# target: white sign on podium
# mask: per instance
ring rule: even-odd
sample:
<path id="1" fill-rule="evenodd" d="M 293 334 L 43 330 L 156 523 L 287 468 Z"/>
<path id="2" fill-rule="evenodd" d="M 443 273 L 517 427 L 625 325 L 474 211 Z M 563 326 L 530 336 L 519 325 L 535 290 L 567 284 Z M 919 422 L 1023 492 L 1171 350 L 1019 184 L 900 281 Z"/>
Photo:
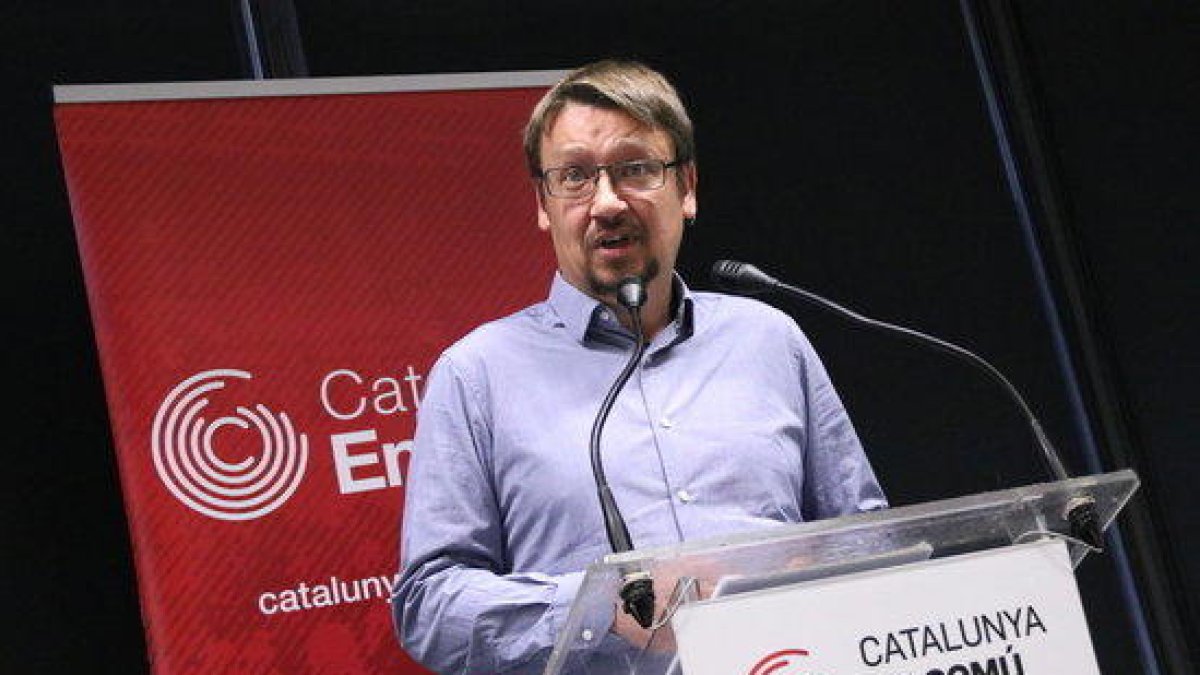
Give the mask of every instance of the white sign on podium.
<path id="1" fill-rule="evenodd" d="M 1100 675 L 1066 545 L 1055 539 L 1035 542 L 712 599 L 681 606 L 672 621 L 684 674 L 691 675 L 879 675 Z"/>

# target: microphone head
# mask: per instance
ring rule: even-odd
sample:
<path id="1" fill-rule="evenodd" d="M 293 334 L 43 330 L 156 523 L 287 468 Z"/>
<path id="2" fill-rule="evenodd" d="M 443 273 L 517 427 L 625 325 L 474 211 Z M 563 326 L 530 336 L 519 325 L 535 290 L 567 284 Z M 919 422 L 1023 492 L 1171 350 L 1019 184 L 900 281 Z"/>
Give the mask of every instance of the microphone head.
<path id="1" fill-rule="evenodd" d="M 640 308 L 646 301 L 647 297 L 647 293 L 644 281 L 640 277 L 634 276 L 623 279 L 620 283 L 617 294 L 617 299 L 623 306 L 632 311 Z"/>
<path id="2" fill-rule="evenodd" d="M 780 282 L 763 272 L 753 265 L 746 263 L 727 260 L 720 260 L 713 264 L 711 271 L 711 278 L 719 287 L 727 291 L 744 294 L 751 294 L 769 291 Z"/>

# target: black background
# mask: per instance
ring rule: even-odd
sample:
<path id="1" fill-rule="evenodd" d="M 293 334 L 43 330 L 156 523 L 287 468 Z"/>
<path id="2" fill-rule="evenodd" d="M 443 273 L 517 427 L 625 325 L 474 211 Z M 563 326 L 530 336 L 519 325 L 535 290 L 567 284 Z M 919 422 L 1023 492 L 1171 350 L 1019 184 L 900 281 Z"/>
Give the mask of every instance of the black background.
<path id="1" fill-rule="evenodd" d="M 741 258 L 878 318 L 903 323 L 965 345 L 987 356 L 1026 393 L 1075 471 L 1085 470 L 1083 426 L 1075 417 L 995 143 L 957 2 L 944 1 L 562 3 L 459 0 L 437 3 L 295 1 L 309 74 L 322 76 L 558 69 L 612 54 L 642 59 L 674 78 L 694 116 L 699 149 L 701 217 L 685 241 L 680 269 L 694 286 L 708 287 L 706 268 L 718 257 Z M 7 628 L 0 665 L 2 672 L 143 672 L 146 668 L 133 571 L 95 348 L 53 131 L 51 85 L 245 78 L 233 2 L 100 1 L 11 4 L 3 20 L 4 246 L 5 467 L 2 488 L 3 595 Z M 1146 483 L 1138 499 L 1166 536 L 1162 552 L 1186 634 L 1196 633 L 1194 606 L 1200 590 L 1200 540 L 1190 526 L 1200 515 L 1191 483 L 1200 472 L 1197 456 L 1197 283 L 1191 256 L 1199 254 L 1200 21 L 1194 2 L 1014 2 L 1047 144 L 1097 320 L 1092 330 L 1116 384 L 1132 444 L 1126 449 Z M 864 333 L 808 309 L 784 305 L 795 313 L 827 361 L 894 505 L 1038 482 L 1045 476 L 1019 416 L 993 384 L 957 363 L 883 336 Z M 1143 673 L 1110 555 L 1086 560 L 1079 577 L 1103 673 Z"/>

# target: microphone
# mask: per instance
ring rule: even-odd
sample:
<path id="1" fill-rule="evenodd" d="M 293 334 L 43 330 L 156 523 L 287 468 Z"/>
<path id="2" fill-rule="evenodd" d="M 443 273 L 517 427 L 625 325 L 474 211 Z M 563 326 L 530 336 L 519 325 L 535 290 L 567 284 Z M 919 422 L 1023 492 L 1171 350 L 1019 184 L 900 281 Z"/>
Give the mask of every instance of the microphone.
<path id="1" fill-rule="evenodd" d="M 592 428 L 590 442 L 590 457 L 608 540 L 614 553 L 628 552 L 634 548 L 626 525 L 609 487 L 604 470 L 600 449 L 602 431 L 617 397 L 632 375 L 643 355 L 646 348 L 640 314 L 640 309 L 647 297 L 644 281 L 637 277 L 629 277 L 621 281 L 617 294 L 618 302 L 629 312 L 635 335 L 635 346 L 630 358 L 603 400 Z M 653 620 L 654 596 L 652 580 L 648 572 L 632 571 L 623 574 L 620 594 L 625 612 L 631 615 L 642 628 L 649 628 Z"/>
<path id="2" fill-rule="evenodd" d="M 717 285 L 731 292 L 748 295 L 766 292 L 778 292 L 804 301 L 858 324 L 899 335 L 909 340 L 954 356 L 982 370 L 1005 391 L 1024 415 L 1050 472 L 1055 480 L 1066 480 L 1070 478 L 1058 453 L 1031 408 L 1017 389 L 999 370 L 986 360 L 965 348 L 922 332 L 867 317 L 814 293 L 782 282 L 750 264 L 727 260 L 718 260 L 711 268 L 711 277 Z M 1095 549 L 1102 550 L 1102 536 L 1093 498 L 1080 497 L 1069 501 L 1064 515 L 1070 524 L 1073 536 Z"/>
<path id="3" fill-rule="evenodd" d="M 640 308 L 646 303 L 647 295 L 645 284 L 639 277 L 630 277 L 623 280 L 618 289 L 617 297 L 620 304 L 630 312 L 637 336 L 641 338 Z"/>

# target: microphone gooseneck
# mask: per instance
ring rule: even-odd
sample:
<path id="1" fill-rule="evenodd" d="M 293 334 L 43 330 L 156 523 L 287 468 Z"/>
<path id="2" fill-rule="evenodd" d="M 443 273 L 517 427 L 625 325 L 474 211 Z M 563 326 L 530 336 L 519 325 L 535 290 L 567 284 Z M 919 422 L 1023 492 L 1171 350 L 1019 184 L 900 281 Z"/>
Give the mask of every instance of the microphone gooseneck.
<path id="1" fill-rule="evenodd" d="M 985 359 L 962 347 L 916 330 L 867 317 L 814 293 L 782 282 L 751 264 L 727 260 L 718 260 L 712 267 L 711 274 L 714 281 L 725 290 L 742 294 L 753 294 L 765 292 L 779 292 L 822 308 L 854 323 L 899 335 L 909 340 L 954 356 L 982 370 L 1001 386 L 1024 415 L 1051 474 L 1057 481 L 1070 479 L 1059 454 L 1026 401 L 1014 385 L 995 367 Z M 1082 498 L 1068 503 L 1066 516 L 1075 536 L 1096 549 L 1102 548 L 1102 539 L 1094 509 L 1094 501 Z"/>
<path id="2" fill-rule="evenodd" d="M 608 540 L 614 553 L 628 552 L 634 548 L 626 525 L 608 484 L 601 455 L 600 444 L 603 428 L 617 397 L 632 375 L 641 359 L 646 348 L 640 313 L 640 309 L 647 297 L 645 285 L 641 278 L 631 277 L 622 281 L 617 293 L 617 299 L 629 313 L 635 336 L 635 344 L 631 356 L 603 400 L 593 425 L 590 440 L 590 457 Z M 644 628 L 648 628 L 653 620 L 654 597 L 652 581 L 648 573 L 633 571 L 623 575 L 621 595 L 625 612 L 629 614 Z"/>

